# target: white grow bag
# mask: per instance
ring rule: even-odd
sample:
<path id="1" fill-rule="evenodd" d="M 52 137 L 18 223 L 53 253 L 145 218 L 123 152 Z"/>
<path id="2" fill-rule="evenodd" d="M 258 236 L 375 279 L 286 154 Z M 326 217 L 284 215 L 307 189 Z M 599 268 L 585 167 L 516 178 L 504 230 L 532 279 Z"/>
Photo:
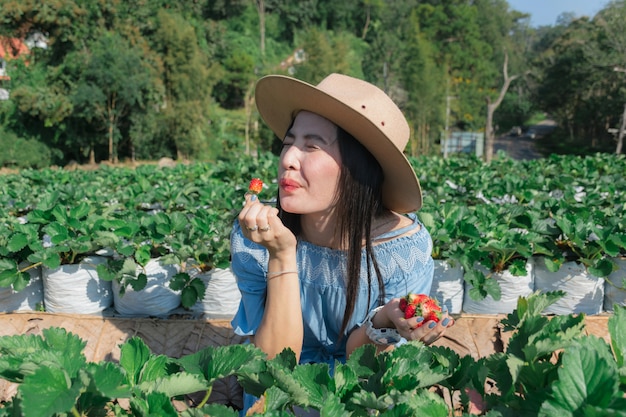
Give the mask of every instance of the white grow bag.
<path id="1" fill-rule="evenodd" d="M 93 314 L 101 312 L 112 305 L 113 299 L 110 281 L 101 280 L 98 276 L 96 269 L 97 265 L 106 262 L 107 258 L 100 256 L 92 256 L 84 259 L 77 264 L 62 265 L 58 268 L 52 270 L 44 267 L 42 271 L 45 310 L 49 312 L 56 312 L 86 314 Z"/>
<path id="2" fill-rule="evenodd" d="M 566 295 L 550 306 L 543 313 L 550 314 L 562 315 L 582 313 L 593 315 L 601 313 L 603 309 L 604 299 L 604 279 L 593 275 L 587 271 L 584 265 L 573 262 L 565 262 L 557 272 L 551 272 L 547 269 L 543 260 L 537 260 L 535 270 L 535 289 L 543 292 L 560 290 L 565 291 Z"/>
<path id="3" fill-rule="evenodd" d="M 27 270 L 30 277 L 29 283 L 22 291 L 14 291 L 12 288 L 0 287 L 0 312 L 29 311 L 36 311 L 39 305 L 43 304 L 43 282 L 41 276 L 41 267 L 37 267 Z M 23 269 L 28 264 L 21 264 L 19 267 Z"/>
<path id="4" fill-rule="evenodd" d="M 466 282 L 463 306 L 463 311 L 467 313 L 482 314 L 508 314 L 513 312 L 517 307 L 518 298 L 522 296 L 527 297 L 533 292 L 535 276 L 534 275 L 534 263 L 530 259 L 526 264 L 526 275 L 520 276 L 513 275 L 509 270 L 505 270 L 499 273 L 491 272 L 479 264 L 477 268 L 486 275 L 491 274 L 490 279 L 495 279 L 501 287 L 501 298 L 497 302 L 490 294 L 481 300 L 475 300 L 470 297 L 470 290 L 474 287 Z"/>
<path id="5" fill-rule="evenodd" d="M 230 268 L 216 268 L 206 272 L 197 273 L 197 270 L 190 270 L 190 276 L 199 278 L 204 282 L 206 290 L 203 299 L 197 302 L 189 309 L 194 312 L 202 314 L 205 318 L 212 319 L 232 319 L 237 312 L 241 298 L 241 294 L 237 285 L 236 278 Z"/>
<path id="6" fill-rule="evenodd" d="M 459 265 L 453 265 L 446 260 L 435 259 L 434 262 L 434 272 L 433 281 L 430 293 L 430 297 L 437 299 L 443 308 L 445 306 L 450 314 L 458 314 L 462 311 L 464 295 L 464 289 L 463 268 Z"/>
<path id="7" fill-rule="evenodd" d="M 169 284 L 172 277 L 179 272 L 180 268 L 178 265 L 163 265 L 159 259 L 152 259 L 147 264 L 144 270 L 138 268 L 137 273 L 144 272 L 147 276 L 147 284 L 142 290 L 136 291 L 129 286 L 126 287 L 123 295 L 119 294 L 121 286 L 117 280 L 113 280 L 113 286 L 114 308 L 120 315 L 130 317 L 166 317 L 181 304 L 180 291 L 175 291 L 169 288 Z"/>

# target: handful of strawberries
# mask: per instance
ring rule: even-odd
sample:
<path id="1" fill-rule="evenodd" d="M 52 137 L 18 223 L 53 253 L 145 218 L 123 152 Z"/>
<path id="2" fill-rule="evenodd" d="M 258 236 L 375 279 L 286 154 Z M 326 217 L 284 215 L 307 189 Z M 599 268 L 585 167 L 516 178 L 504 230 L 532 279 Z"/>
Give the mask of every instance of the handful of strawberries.
<path id="1" fill-rule="evenodd" d="M 425 323 L 432 320 L 432 321 L 439 322 L 442 316 L 442 311 L 441 307 L 436 299 L 432 298 L 425 294 L 418 294 L 410 293 L 400 300 L 399 308 L 404 312 L 405 319 L 422 316 L 425 319 L 416 325 L 420 327 Z"/>

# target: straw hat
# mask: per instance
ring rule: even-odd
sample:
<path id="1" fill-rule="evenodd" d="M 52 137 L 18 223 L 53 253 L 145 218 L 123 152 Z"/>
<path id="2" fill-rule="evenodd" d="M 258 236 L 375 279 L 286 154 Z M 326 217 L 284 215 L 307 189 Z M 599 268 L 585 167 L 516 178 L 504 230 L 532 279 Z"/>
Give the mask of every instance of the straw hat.
<path id="1" fill-rule="evenodd" d="M 279 75 L 271 75 L 263 77 L 257 82 L 255 97 L 257 107 L 261 116 L 278 137 L 282 139 L 299 111 L 311 111 L 331 121 L 352 135 L 370 151 L 380 164 L 384 172 L 383 201 L 386 207 L 399 213 L 408 213 L 418 210 L 422 204 L 421 188 L 413 168 L 403 153 L 410 136 L 410 130 L 404 115 L 392 100 L 379 88 L 362 80 L 340 74 L 331 74 L 315 86 L 293 78 Z"/>

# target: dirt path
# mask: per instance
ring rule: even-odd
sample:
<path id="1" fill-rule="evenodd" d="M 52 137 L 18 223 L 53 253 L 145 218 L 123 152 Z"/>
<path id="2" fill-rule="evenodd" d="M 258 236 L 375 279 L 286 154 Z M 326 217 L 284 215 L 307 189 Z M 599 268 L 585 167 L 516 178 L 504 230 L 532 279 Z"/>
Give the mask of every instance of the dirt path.
<path id="1" fill-rule="evenodd" d="M 536 144 L 547 134 L 553 130 L 555 126 L 554 122 L 550 121 L 545 121 L 530 127 L 535 133 L 535 137 L 532 138 L 524 134 L 518 136 L 504 135 L 496 138 L 494 145 L 494 155 L 500 150 L 504 151 L 509 157 L 518 160 L 529 160 L 542 158 L 545 156 L 538 151 Z"/>

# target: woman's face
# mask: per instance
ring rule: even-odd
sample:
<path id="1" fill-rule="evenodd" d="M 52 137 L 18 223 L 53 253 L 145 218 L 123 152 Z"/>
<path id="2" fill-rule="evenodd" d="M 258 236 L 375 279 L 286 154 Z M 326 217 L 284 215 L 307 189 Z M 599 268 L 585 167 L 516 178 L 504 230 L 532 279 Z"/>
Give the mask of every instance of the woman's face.
<path id="1" fill-rule="evenodd" d="M 297 214 L 329 214 L 336 203 L 336 192 L 340 171 L 340 154 L 337 139 L 337 128 L 335 124 L 316 114 L 304 111 L 297 114 L 292 126 L 287 133 L 283 141 L 283 148 L 280 155 L 279 174 L 279 192 L 281 208 L 287 212 Z"/>

